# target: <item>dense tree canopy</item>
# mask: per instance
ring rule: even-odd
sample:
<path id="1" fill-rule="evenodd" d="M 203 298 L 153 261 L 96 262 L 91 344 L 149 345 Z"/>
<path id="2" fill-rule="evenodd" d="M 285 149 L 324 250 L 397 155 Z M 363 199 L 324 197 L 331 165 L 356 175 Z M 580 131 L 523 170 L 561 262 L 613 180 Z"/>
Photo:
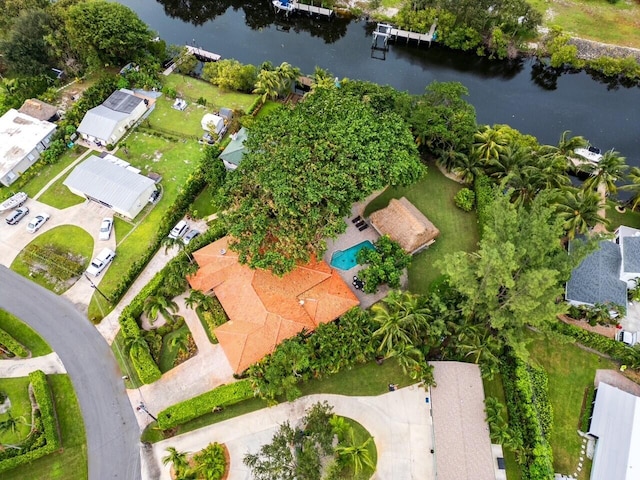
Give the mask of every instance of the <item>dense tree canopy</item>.
<path id="1" fill-rule="evenodd" d="M 226 226 L 234 239 L 233 248 L 239 252 L 241 261 L 255 268 L 269 268 L 279 275 L 289 271 L 299 262 L 307 262 L 313 254 L 320 254 L 325 248 L 325 238 L 334 237 L 345 230 L 344 217 L 349 214 L 352 203 L 363 199 L 371 193 L 388 185 L 406 185 L 416 181 L 424 172 L 413 138 L 404 121 L 394 113 L 377 114 L 357 97 L 335 88 L 319 89 L 291 110 L 284 109 L 255 123 L 246 142 L 247 151 L 239 168 L 227 183 L 224 202 Z"/>
<path id="2" fill-rule="evenodd" d="M 12 74 L 29 75 L 36 76 L 46 72 L 49 59 L 47 48 L 44 38 L 49 32 L 51 17 L 43 10 L 25 10 L 13 21 L 12 27 L 8 32 L 6 38 L 0 42 L 0 49 L 3 53 L 3 59 L 7 64 Z"/>

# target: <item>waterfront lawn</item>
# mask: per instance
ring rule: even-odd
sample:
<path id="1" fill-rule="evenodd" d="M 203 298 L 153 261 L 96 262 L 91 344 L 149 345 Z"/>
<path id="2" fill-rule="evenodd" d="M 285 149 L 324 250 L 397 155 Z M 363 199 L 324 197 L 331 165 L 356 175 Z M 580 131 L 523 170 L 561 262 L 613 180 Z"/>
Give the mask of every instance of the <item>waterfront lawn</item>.
<path id="1" fill-rule="evenodd" d="M 584 396 L 592 388 L 596 370 L 616 368 L 615 364 L 609 360 L 580 348 L 573 344 L 563 344 L 549 339 L 542 335 L 529 332 L 528 336 L 532 341 L 528 347 L 532 360 L 545 368 L 549 378 L 549 398 L 553 408 L 553 428 L 550 441 L 553 451 L 555 472 L 573 475 L 578 465 L 582 442 L 582 438 L 576 433 L 581 427 L 581 414 Z M 587 480 L 590 474 L 591 464 L 590 459 L 585 459 L 584 467 L 578 479 Z"/>
<path id="2" fill-rule="evenodd" d="M 121 157 L 146 173 L 153 171 L 162 175 L 163 196 L 145 216 L 143 211 L 134 221 L 135 225 L 122 240 L 117 229 L 118 247 L 116 257 L 100 282 L 100 289 L 109 297 L 131 264 L 142 256 L 144 252 L 150 248 L 157 233 L 160 222 L 166 211 L 174 202 L 180 189 L 201 158 L 203 147 L 194 141 L 178 143 L 144 133 L 134 132 L 127 141 L 128 155 L 118 153 Z M 88 316 L 93 321 L 98 321 L 111 311 L 114 306 L 101 299 L 95 291 L 89 307 Z M 116 222 L 116 229 L 122 228 Z"/>
<path id="3" fill-rule="evenodd" d="M 18 378 L 0 378 L 0 391 L 6 394 L 11 402 L 11 406 L 8 412 L 0 415 L 0 421 L 8 420 L 9 415 L 18 420 L 15 431 L 8 430 L 0 431 L 0 444 L 5 444 L 16 445 L 22 442 L 28 435 L 30 431 L 31 415 L 31 404 L 29 399 L 28 388 L 30 382 L 28 377 L 20 377 Z"/>
<path id="4" fill-rule="evenodd" d="M 88 480 L 88 473 L 87 454 L 85 432 L 82 416 L 72 384 L 67 375 L 48 375 L 47 379 L 51 387 L 63 446 L 61 450 L 36 460 L 13 470 L 2 473 L 2 480 L 22 480 L 27 479 L 50 480 Z"/>
<path id="5" fill-rule="evenodd" d="M 43 189 L 45 185 L 80 156 L 87 150 L 87 148 L 77 145 L 71 149 L 66 151 L 55 164 L 44 166 L 38 173 L 38 174 L 27 183 L 22 190 L 32 198 Z"/>
<path id="6" fill-rule="evenodd" d="M 628 207 L 624 213 L 618 213 L 615 209 L 616 202 L 608 201 L 609 208 L 606 212 L 606 217 L 610 222 L 609 231 L 613 232 L 621 225 L 629 226 L 630 227 L 640 229 L 640 212 L 630 210 Z"/>
<path id="7" fill-rule="evenodd" d="M 86 198 L 73 194 L 63 183 L 73 170 L 72 168 L 71 170 L 61 177 L 48 188 L 38 200 L 57 209 L 64 209 L 84 202 Z"/>
<path id="8" fill-rule="evenodd" d="M 441 272 L 434 267 L 433 263 L 447 253 L 459 251 L 474 251 L 479 241 L 476 212 L 464 212 L 456 206 L 453 199 L 455 195 L 463 186 L 445 177 L 435 165 L 430 164 L 426 175 L 418 182 L 408 187 L 389 188 L 371 202 L 365 209 L 365 216 L 369 216 L 372 212 L 387 206 L 391 198 L 405 197 L 417 207 L 440 231 L 440 235 L 432 246 L 414 256 L 408 271 L 409 281 L 408 289 L 416 293 L 426 293 L 430 284 L 440 276 Z"/>
<path id="9" fill-rule="evenodd" d="M 7 311 L 0 309 L 0 328 L 8 333 L 30 351 L 32 357 L 42 356 L 51 353 L 52 350 L 42 337 L 29 326 Z"/>
<path id="10" fill-rule="evenodd" d="M 94 243 L 92 236 L 82 228 L 71 225 L 61 225 L 50 230 L 35 238 L 29 245 L 33 244 L 40 246 L 52 245 L 75 256 L 79 256 L 83 257 L 83 268 L 87 267 L 91 259 Z M 74 281 L 70 283 L 63 280 L 39 273 L 31 276 L 31 261 L 27 261 L 24 257 L 24 250 L 13 261 L 10 268 L 21 275 L 58 294 L 61 294 L 73 285 Z"/>
<path id="11" fill-rule="evenodd" d="M 632 1 L 619 1 L 615 2 L 596 0 L 568 0 L 561 2 L 550 2 L 546 0 L 529 0 L 530 4 L 539 11 L 543 13 L 543 22 L 544 26 L 558 25 L 571 35 L 611 44 L 640 48 L 640 30 L 637 26 L 640 22 L 640 3 Z"/>

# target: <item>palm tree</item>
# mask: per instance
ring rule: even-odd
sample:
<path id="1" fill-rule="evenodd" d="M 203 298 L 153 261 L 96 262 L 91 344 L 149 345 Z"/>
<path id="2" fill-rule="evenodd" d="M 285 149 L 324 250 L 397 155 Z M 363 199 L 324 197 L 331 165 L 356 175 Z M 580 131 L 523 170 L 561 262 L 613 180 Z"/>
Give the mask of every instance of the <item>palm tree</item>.
<path id="1" fill-rule="evenodd" d="M 180 452 L 174 447 L 170 447 L 166 450 L 168 454 L 162 458 L 162 464 L 165 465 L 171 463 L 176 473 L 176 477 L 180 478 L 185 472 L 189 467 L 189 463 L 187 460 L 187 454 L 184 452 Z"/>
<path id="2" fill-rule="evenodd" d="M 197 454 L 194 458 L 197 464 L 196 470 L 202 477 L 197 477 L 207 480 L 218 480 L 222 478 L 226 470 L 226 461 L 224 453 L 224 448 L 216 442 L 210 444 Z"/>
<path id="3" fill-rule="evenodd" d="M 188 351 L 189 345 L 189 337 L 186 332 L 182 332 L 174 336 L 173 337 L 170 342 L 170 346 L 173 348 L 177 348 L 178 351 Z"/>
<path id="4" fill-rule="evenodd" d="M 636 167 L 632 167 L 627 175 L 627 179 L 632 182 L 619 188 L 623 190 L 632 192 L 633 196 L 630 202 L 632 210 L 635 210 L 640 202 L 640 168 Z"/>
<path id="5" fill-rule="evenodd" d="M 375 467 L 371 458 L 368 447 L 374 438 L 368 437 L 362 444 L 358 445 L 355 441 L 355 434 L 352 427 L 349 432 L 347 444 L 338 445 L 335 450 L 339 457 L 339 458 L 352 464 L 356 476 L 362 471 L 364 466 L 374 469 Z"/>
<path id="6" fill-rule="evenodd" d="M 152 325 L 158 317 L 159 314 L 163 316 L 169 324 L 174 320 L 174 314 L 179 310 L 177 303 L 171 299 L 163 295 L 153 295 L 146 298 L 144 302 L 143 309 L 144 313 L 147 315 Z"/>
<path id="7" fill-rule="evenodd" d="M 465 155 L 461 154 L 456 157 L 454 166 L 451 171 L 455 174 L 465 183 L 472 184 L 477 176 L 483 173 L 482 160 L 478 159 L 475 155 Z"/>
<path id="8" fill-rule="evenodd" d="M 598 163 L 590 167 L 590 177 L 584 183 L 583 187 L 586 189 L 597 189 L 602 198 L 601 203 L 605 204 L 605 197 L 611 194 L 617 193 L 617 187 L 616 182 L 625 177 L 625 172 L 628 168 L 625 157 L 620 156 L 620 154 L 612 149 L 606 152 Z"/>
<path id="9" fill-rule="evenodd" d="M 601 198 L 596 192 L 572 188 L 569 188 L 562 191 L 557 197 L 557 212 L 564 222 L 563 226 L 569 239 L 573 239 L 576 234 L 586 234 L 590 228 L 600 225 L 608 226 L 609 222 L 600 214 L 600 210 L 608 205 L 601 205 Z"/>
<path id="10" fill-rule="evenodd" d="M 299 77 L 300 75 L 300 69 L 291 65 L 287 62 L 282 62 L 275 70 L 278 76 L 280 86 L 279 93 L 282 94 L 290 91 L 292 86 Z"/>
<path id="11" fill-rule="evenodd" d="M 571 131 L 567 130 L 562 133 L 558 144 L 554 146 L 545 145 L 541 147 L 541 154 L 546 157 L 560 160 L 565 166 L 573 166 L 569 164 L 570 160 L 569 160 L 577 148 L 585 148 L 588 144 L 587 140 L 581 136 L 577 136 L 569 137 Z"/>
<path id="12" fill-rule="evenodd" d="M 316 65 L 314 72 L 312 76 L 312 81 L 311 90 L 313 93 L 316 89 L 323 88 L 335 88 L 335 83 L 333 75 L 328 71 L 317 66 Z"/>
<path id="13" fill-rule="evenodd" d="M 465 337 L 457 346 L 458 350 L 463 354 L 465 358 L 470 357 L 474 363 L 478 364 L 482 362 L 485 363 L 494 364 L 499 361 L 496 355 L 501 346 L 500 341 L 487 330 L 476 329 L 471 335 Z"/>
<path id="14" fill-rule="evenodd" d="M 501 148 L 497 157 L 491 158 L 487 161 L 489 175 L 499 180 L 503 179 L 507 177 L 520 174 L 520 170 L 526 165 L 530 159 L 530 150 L 526 147 L 520 144 L 512 143 Z"/>
<path id="15" fill-rule="evenodd" d="M 168 263 L 165 269 L 165 276 L 163 288 L 169 296 L 174 296 L 180 294 L 186 290 L 188 286 L 187 276 L 195 274 L 198 269 L 198 265 L 187 261 L 185 257 L 177 257 Z"/>
<path id="16" fill-rule="evenodd" d="M 136 353 L 136 351 L 143 350 L 149 353 L 150 349 L 149 346 L 145 338 L 140 335 L 130 337 L 125 337 L 125 348 L 127 352 L 131 352 Z"/>
<path id="17" fill-rule="evenodd" d="M 16 417 L 12 416 L 9 411 L 8 418 L 0 422 L 0 432 L 4 432 L 9 431 L 15 433 L 18 423 L 27 424 L 23 416 Z"/>
<path id="18" fill-rule="evenodd" d="M 344 417 L 340 416 L 334 414 L 331 418 L 329 422 L 332 428 L 333 433 L 337 436 L 339 442 L 346 441 L 348 433 L 352 429 L 348 422 L 346 421 Z"/>
<path id="19" fill-rule="evenodd" d="M 474 135 L 473 153 L 478 158 L 488 162 L 493 159 L 497 159 L 505 146 L 507 145 L 507 140 L 500 130 L 492 128 L 488 126 L 484 126 L 477 132 Z"/>
<path id="20" fill-rule="evenodd" d="M 504 418 L 505 406 L 495 397 L 485 397 L 485 412 L 487 416 L 486 420 L 490 427 L 493 428 L 493 426 L 500 423 L 504 423 Z"/>
<path id="21" fill-rule="evenodd" d="M 278 73 L 274 70 L 262 69 L 258 74 L 253 93 L 261 95 L 261 101 L 263 104 L 269 99 L 275 100 L 278 97 L 280 86 Z"/>
<path id="22" fill-rule="evenodd" d="M 429 313 L 423 298 L 408 292 L 393 291 L 379 303 L 375 304 L 372 308 L 374 322 L 380 324 L 373 337 L 382 337 L 379 351 L 385 350 L 387 355 L 399 350 L 404 345 L 410 345 L 419 342 L 421 334 L 428 324 Z"/>
<path id="23" fill-rule="evenodd" d="M 184 301 L 186 306 L 191 309 L 194 310 L 199 307 L 202 310 L 208 310 L 213 308 L 214 303 L 214 299 L 210 296 L 205 294 L 201 291 L 196 289 L 191 289 L 189 296 L 186 297 Z"/>

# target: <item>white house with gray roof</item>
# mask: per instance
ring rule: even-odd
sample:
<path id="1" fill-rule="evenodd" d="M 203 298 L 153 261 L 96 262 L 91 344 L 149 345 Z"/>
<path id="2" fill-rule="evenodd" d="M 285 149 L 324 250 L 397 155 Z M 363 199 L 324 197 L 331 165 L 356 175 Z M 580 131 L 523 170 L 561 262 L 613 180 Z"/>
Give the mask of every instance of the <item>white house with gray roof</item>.
<path id="1" fill-rule="evenodd" d="M 111 208 L 117 213 L 132 219 L 136 217 L 148 202 L 151 195 L 155 190 L 155 181 L 127 167 L 127 163 L 110 155 L 106 158 L 102 158 L 92 155 L 83 162 L 77 166 L 63 182 L 73 193 Z"/>
<path id="2" fill-rule="evenodd" d="M 599 243 L 599 249 L 584 258 L 580 265 L 573 270 L 571 277 L 566 286 L 566 298 L 569 303 L 576 306 L 584 305 L 607 304 L 611 303 L 622 306 L 627 310 L 627 289 L 635 287 L 636 279 L 640 277 L 640 230 L 625 226 L 621 226 L 616 232 L 616 238 L 612 240 L 604 240 Z M 572 250 L 573 241 L 570 245 L 570 253 Z"/>
<path id="3" fill-rule="evenodd" d="M 593 413 L 588 433 L 596 439 L 596 444 L 591 472 L 591 480 L 640 480 L 640 398 L 601 381 L 598 386 Z"/>
<path id="4" fill-rule="evenodd" d="M 147 109 L 147 102 L 142 98 L 135 95 L 133 91 L 124 88 L 114 92 L 100 105 L 88 111 L 76 131 L 87 141 L 102 145 L 115 144 L 124 135 L 128 128 L 134 125 Z"/>
<path id="5" fill-rule="evenodd" d="M 35 118 L 13 109 L 9 109 L 0 119 L 0 183 L 6 186 L 10 185 L 23 173 L 37 161 L 41 153 L 50 145 L 51 139 L 57 127 L 56 125 L 48 121 Z"/>

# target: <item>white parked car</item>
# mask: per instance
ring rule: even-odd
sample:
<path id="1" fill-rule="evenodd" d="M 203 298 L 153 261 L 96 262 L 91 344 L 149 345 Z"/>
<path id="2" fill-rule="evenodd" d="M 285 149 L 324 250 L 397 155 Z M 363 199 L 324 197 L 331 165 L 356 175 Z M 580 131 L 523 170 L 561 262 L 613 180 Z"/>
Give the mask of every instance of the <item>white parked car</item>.
<path id="1" fill-rule="evenodd" d="M 27 226 L 26 230 L 30 233 L 34 233 L 38 231 L 50 217 L 50 215 L 46 213 L 39 213 L 32 219 Z"/>
<path id="2" fill-rule="evenodd" d="M 115 257 L 116 253 L 108 248 L 104 248 L 91 262 L 88 268 L 87 267 L 86 273 L 90 274 L 97 277 L 113 260 Z"/>
<path id="3" fill-rule="evenodd" d="M 189 230 L 189 226 L 187 222 L 183 220 L 182 220 L 175 225 L 168 236 L 169 238 L 176 239 L 183 237 L 188 230 Z"/>
<path id="4" fill-rule="evenodd" d="M 113 226 L 113 217 L 105 217 L 102 221 L 100 229 L 99 238 L 99 240 L 109 240 Z"/>

